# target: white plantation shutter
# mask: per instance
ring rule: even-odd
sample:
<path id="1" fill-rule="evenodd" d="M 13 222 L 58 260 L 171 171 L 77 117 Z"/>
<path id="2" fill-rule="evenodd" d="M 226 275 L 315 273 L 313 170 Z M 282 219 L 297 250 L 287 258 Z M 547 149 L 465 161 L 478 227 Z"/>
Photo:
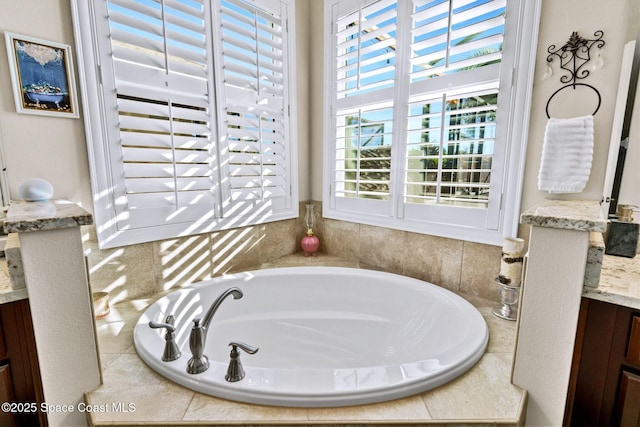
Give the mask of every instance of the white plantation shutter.
<path id="1" fill-rule="evenodd" d="M 390 192 L 394 111 L 393 104 L 393 90 L 396 74 L 396 55 L 397 5 L 394 0 L 379 0 L 364 4 L 360 2 L 351 8 L 333 7 L 334 30 L 333 39 L 334 44 L 335 114 L 333 118 L 335 125 L 335 141 L 333 149 L 332 176 L 332 205 L 352 210 L 388 214 L 391 208 Z"/>
<path id="2" fill-rule="evenodd" d="M 412 26 L 410 42 L 411 62 L 407 119 L 407 151 L 404 190 L 403 214 L 409 219 L 428 217 L 439 223 L 463 223 L 474 228 L 495 229 L 500 208 L 501 188 L 495 184 L 500 182 L 504 165 L 494 162 L 494 154 L 503 159 L 507 142 L 505 137 L 496 143 L 496 129 L 506 8 L 506 0 L 449 0 L 438 2 L 423 0 L 412 0 Z"/>
<path id="3" fill-rule="evenodd" d="M 98 236 L 101 246 L 109 247 L 235 227 L 297 216 L 297 203 L 292 202 L 291 178 L 294 174 L 289 112 L 290 98 L 286 22 L 287 1 L 195 0 L 95 0 L 88 2 L 73 0 L 75 23 L 83 58 L 80 65 L 85 81 L 88 139 Z"/>
<path id="4" fill-rule="evenodd" d="M 337 27 L 335 36 L 337 40 L 336 46 L 337 80 L 337 97 L 342 98 L 356 93 L 360 95 L 370 91 L 393 86 L 395 63 L 395 38 L 397 9 L 394 0 L 378 0 L 349 13 L 344 16 L 337 17 L 336 23 Z"/>
<path id="5" fill-rule="evenodd" d="M 449 203 L 469 206 L 478 205 L 486 206 L 488 199 L 492 156 L 495 138 L 495 119 L 497 107 L 497 90 L 488 90 L 470 94 L 464 97 L 448 97 L 446 94 L 435 98 L 428 98 L 410 103 L 407 148 L 407 170 L 405 198 L 407 202 L 420 203 Z"/>
<path id="6" fill-rule="evenodd" d="M 209 12 L 202 2 L 169 0 L 154 2 L 139 0 L 110 0 L 107 4 L 108 45 L 106 49 L 111 52 L 110 74 L 106 63 L 103 67 L 105 103 L 108 109 L 114 109 L 118 115 L 107 116 L 112 159 L 122 159 L 111 166 L 112 179 L 115 184 L 114 194 L 116 214 L 120 217 L 120 229 L 145 227 L 203 220 L 216 216 L 212 165 L 213 142 L 211 136 L 216 134 L 210 106 L 213 99 L 213 86 L 207 81 L 212 74 L 212 48 L 205 35 L 210 25 L 207 16 Z"/>
<path id="7" fill-rule="evenodd" d="M 504 181 L 509 169 L 509 156 L 519 152 L 520 140 L 510 141 L 510 132 L 521 132 L 521 124 L 512 123 L 513 117 L 528 106 L 522 94 L 516 107 L 513 87 L 518 43 L 527 44 L 527 37 L 516 27 L 528 19 L 535 21 L 535 15 L 525 15 L 525 1 L 510 0 L 511 19 L 506 18 L 507 0 L 339 0 L 327 6 L 326 16 L 331 18 L 331 46 L 333 57 L 326 67 L 331 73 L 333 87 L 328 103 L 330 133 L 335 133 L 335 142 L 325 151 L 331 183 L 325 190 L 325 216 L 439 235 L 493 243 L 501 240 L 505 219 L 503 194 L 508 186 L 512 202 L 518 197 L 515 189 Z M 534 58 L 526 58 L 522 65 L 527 67 Z"/>
<path id="8" fill-rule="evenodd" d="M 286 5 L 278 1 L 263 1 L 259 3 L 248 3 L 241 0 L 224 0 L 221 5 L 219 32 L 224 62 L 222 75 L 224 82 L 220 93 L 225 109 L 220 111 L 221 139 L 226 144 L 222 153 L 223 193 L 223 208 L 225 213 L 248 212 L 265 203 L 277 209 L 290 206 L 289 161 L 286 145 L 289 135 L 288 72 L 284 62 L 287 55 L 286 35 L 287 17 Z"/>
<path id="9" fill-rule="evenodd" d="M 500 61 L 502 56 L 503 31 L 505 19 L 506 0 L 451 0 L 447 1 L 413 0 L 411 59 L 411 81 L 438 76 L 446 73 L 457 72 Z"/>
<path id="10" fill-rule="evenodd" d="M 341 110 L 337 119 L 335 179 L 334 190 L 337 197 L 366 198 L 376 200 L 389 200 L 390 189 L 391 151 L 393 112 L 391 104 L 383 105 L 374 107 L 351 110 Z"/>

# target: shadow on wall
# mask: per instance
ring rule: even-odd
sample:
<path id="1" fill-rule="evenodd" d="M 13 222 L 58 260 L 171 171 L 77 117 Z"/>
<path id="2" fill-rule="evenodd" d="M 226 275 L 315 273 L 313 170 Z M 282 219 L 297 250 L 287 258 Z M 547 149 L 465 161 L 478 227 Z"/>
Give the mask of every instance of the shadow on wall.
<path id="1" fill-rule="evenodd" d="M 300 202 L 300 218 L 241 228 L 103 250 L 98 249 L 95 227 L 89 225 L 83 229 L 83 242 L 88 262 L 92 291 L 108 291 L 112 303 L 133 299 L 169 290 L 224 274 L 256 269 L 265 263 L 301 251 L 300 242 L 305 232 L 304 215 L 306 202 Z M 493 279 L 499 274 L 501 254 L 500 247 L 323 218 L 321 218 L 321 202 L 314 202 L 316 215 L 315 230 L 320 239 L 320 252 L 339 257 L 363 267 L 391 272 L 427 281 L 451 290 L 491 299 L 497 299 L 497 290 Z"/>
<path id="2" fill-rule="evenodd" d="M 293 219 L 255 226 L 221 231 L 209 234 L 203 234 L 103 250 L 99 250 L 94 226 L 83 227 L 83 243 L 88 264 L 92 292 L 103 291 L 108 292 L 112 303 L 136 298 L 165 291 L 224 274 L 256 269 L 263 263 L 293 253 L 297 250 L 295 241 L 297 220 Z"/>

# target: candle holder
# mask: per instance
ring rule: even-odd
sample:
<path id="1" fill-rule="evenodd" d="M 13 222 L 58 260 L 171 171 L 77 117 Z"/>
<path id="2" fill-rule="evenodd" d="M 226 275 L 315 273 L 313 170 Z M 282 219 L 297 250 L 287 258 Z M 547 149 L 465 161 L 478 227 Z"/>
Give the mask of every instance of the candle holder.
<path id="1" fill-rule="evenodd" d="M 517 320 L 517 308 L 515 307 L 518 302 L 521 282 L 524 249 L 525 243 L 524 239 L 518 238 L 507 237 L 503 239 L 502 254 L 499 277 L 495 278 L 495 283 L 500 286 L 499 295 L 501 305 L 497 306 L 493 310 L 494 315 L 507 320 Z"/>
<path id="2" fill-rule="evenodd" d="M 504 283 L 497 277 L 494 282 L 500 286 L 499 294 L 501 305 L 495 307 L 492 312 L 497 316 L 504 319 L 513 321 L 517 320 L 517 308 L 515 307 L 518 302 L 520 287 L 518 286 L 513 286 Z"/>
<path id="3" fill-rule="evenodd" d="M 301 246 L 303 250 L 305 256 L 315 256 L 319 247 L 320 242 L 318 237 L 314 235 L 313 231 L 315 220 L 314 209 L 314 205 L 311 203 L 305 205 L 306 207 L 305 222 L 307 230 L 306 236 L 303 237 L 301 241 Z"/>

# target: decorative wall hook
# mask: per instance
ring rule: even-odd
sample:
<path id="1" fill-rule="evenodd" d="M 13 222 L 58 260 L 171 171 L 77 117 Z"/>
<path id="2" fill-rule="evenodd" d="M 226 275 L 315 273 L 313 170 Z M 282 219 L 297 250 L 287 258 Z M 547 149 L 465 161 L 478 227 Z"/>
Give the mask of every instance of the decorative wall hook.
<path id="1" fill-rule="evenodd" d="M 593 113 L 595 115 L 599 108 L 601 103 L 601 97 L 599 91 L 594 87 L 585 83 L 579 83 L 578 81 L 586 78 L 590 75 L 590 71 L 584 66 L 591 60 L 591 49 L 594 45 L 600 50 L 605 44 L 603 38 L 604 32 L 599 30 L 594 33 L 594 39 L 588 39 L 584 38 L 574 31 L 571 35 L 567 43 L 557 49 L 555 45 L 549 46 L 547 50 L 549 54 L 546 62 L 551 63 L 556 56 L 560 61 L 560 68 L 568 72 L 560 77 L 560 83 L 566 84 L 553 93 L 549 99 L 546 106 L 546 114 L 549 119 L 549 105 L 554 96 L 563 90 L 570 87 L 574 89 L 578 86 L 583 86 L 592 89 L 596 94 L 598 98 L 598 104 Z M 598 61 L 603 61 L 600 57 Z"/>

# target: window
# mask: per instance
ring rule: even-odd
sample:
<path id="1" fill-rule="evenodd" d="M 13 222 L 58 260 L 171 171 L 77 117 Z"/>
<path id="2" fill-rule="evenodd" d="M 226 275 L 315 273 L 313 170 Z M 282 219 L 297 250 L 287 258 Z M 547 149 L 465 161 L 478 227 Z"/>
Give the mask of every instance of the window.
<path id="1" fill-rule="evenodd" d="M 287 18 L 293 11 L 292 2 L 278 0 L 94 0 L 90 2 L 74 1 L 74 20 L 81 60 L 85 115 L 98 239 L 102 247 L 112 247 L 259 223 L 297 216 L 295 148 L 292 139 L 294 122 L 290 85 L 294 51 Z"/>
<path id="2" fill-rule="evenodd" d="M 326 3 L 325 15 L 326 39 L 325 73 L 331 78 L 331 89 L 325 96 L 326 129 L 324 215 L 328 217 L 493 244 L 501 243 L 502 236 L 516 234 L 527 122 L 534 54 L 533 43 L 540 3 L 511 0 L 341 0 Z"/>

